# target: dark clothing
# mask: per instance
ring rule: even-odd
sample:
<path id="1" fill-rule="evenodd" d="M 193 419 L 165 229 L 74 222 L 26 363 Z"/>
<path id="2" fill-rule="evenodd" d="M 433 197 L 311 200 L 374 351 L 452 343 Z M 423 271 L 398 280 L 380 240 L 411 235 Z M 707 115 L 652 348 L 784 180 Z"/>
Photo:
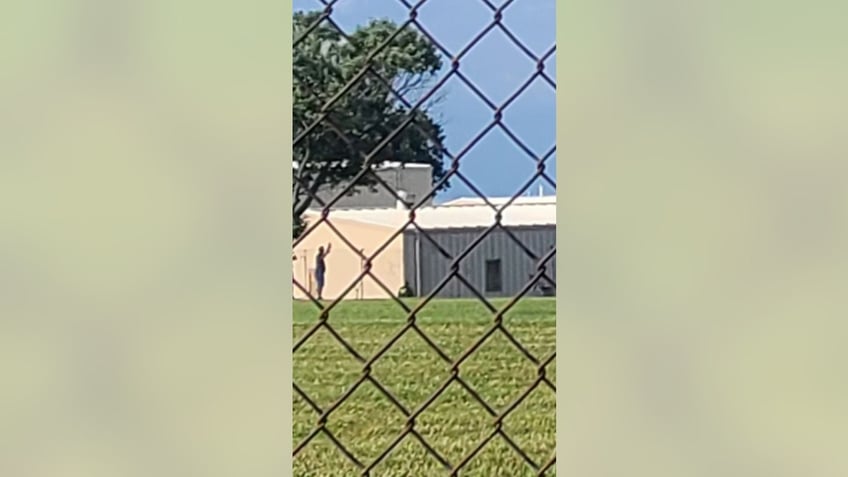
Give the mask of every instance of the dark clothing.
<path id="1" fill-rule="evenodd" d="M 319 254 L 316 256 L 315 269 L 315 276 L 316 284 L 320 290 L 324 285 L 324 279 L 326 268 L 323 254 Z"/>

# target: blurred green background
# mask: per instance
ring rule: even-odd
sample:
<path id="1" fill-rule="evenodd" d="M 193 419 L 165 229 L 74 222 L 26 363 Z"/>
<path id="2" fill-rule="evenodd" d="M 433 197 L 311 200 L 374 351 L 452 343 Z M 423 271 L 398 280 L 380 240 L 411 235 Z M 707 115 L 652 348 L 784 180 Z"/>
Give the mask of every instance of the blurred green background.
<path id="1" fill-rule="evenodd" d="M 285 475 L 290 467 L 284 448 L 290 447 L 290 351 L 289 230 L 286 156 L 290 150 L 289 45 L 290 2 L 239 2 L 84 0 L 50 2 L 13 0 L 0 3 L 0 301 L 0 476 L 92 476 Z"/>
<path id="2" fill-rule="evenodd" d="M 558 461 L 563 475 L 715 475 L 824 476 L 845 475 L 846 399 L 844 300 L 846 224 L 848 205 L 846 184 L 846 73 L 844 4 L 837 2 L 647 2 L 581 2 L 558 5 L 559 158 L 558 337 L 559 384 L 570 392 L 558 395 Z"/>

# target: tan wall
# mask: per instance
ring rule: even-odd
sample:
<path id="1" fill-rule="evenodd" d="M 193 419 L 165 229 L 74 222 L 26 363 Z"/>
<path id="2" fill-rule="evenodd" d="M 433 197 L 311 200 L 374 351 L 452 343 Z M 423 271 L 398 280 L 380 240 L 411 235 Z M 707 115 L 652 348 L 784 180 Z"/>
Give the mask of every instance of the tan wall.
<path id="1" fill-rule="evenodd" d="M 341 295 L 362 272 L 362 260 L 325 222 L 309 233 L 305 239 L 295 247 L 293 255 L 297 258 L 293 262 L 294 280 L 315 295 L 314 274 L 315 256 L 319 246 L 332 245 L 332 250 L 325 260 L 326 266 L 324 300 L 332 300 Z M 351 221 L 336 219 L 331 224 L 356 248 L 363 249 L 366 256 L 373 254 L 381 245 L 387 241 L 394 231 L 388 228 Z M 402 286 L 404 274 L 403 265 L 403 243 L 402 236 L 398 236 L 388 245 L 372 263 L 372 272 L 395 295 Z M 352 289 L 345 295 L 344 299 L 386 299 L 388 295 L 370 276 L 366 276 Z M 296 299 L 306 298 L 303 292 L 295 285 L 293 294 Z"/>

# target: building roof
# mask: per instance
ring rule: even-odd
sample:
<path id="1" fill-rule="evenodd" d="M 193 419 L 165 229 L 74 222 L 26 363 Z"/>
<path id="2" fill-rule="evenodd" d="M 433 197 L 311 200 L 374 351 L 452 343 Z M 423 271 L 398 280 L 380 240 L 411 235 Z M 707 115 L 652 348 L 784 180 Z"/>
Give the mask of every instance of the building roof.
<path id="1" fill-rule="evenodd" d="M 418 208 L 415 212 L 415 223 L 423 229 L 478 228 L 491 226 L 495 221 L 495 211 L 480 199 L 458 199 L 447 204 Z M 543 201 L 522 200 L 511 203 L 503 212 L 501 222 L 505 226 L 518 227 L 556 225 L 556 207 L 555 196 L 542 197 Z M 401 228 L 408 220 L 410 211 L 400 208 L 360 208 L 331 210 L 328 216 L 328 220 L 340 219 L 393 228 Z M 509 199 L 505 198 L 488 199 L 494 206 L 504 205 Z M 305 215 L 314 217 L 320 215 L 320 211 L 310 211 Z"/>
<path id="2" fill-rule="evenodd" d="M 499 207 L 504 205 L 512 199 L 510 206 L 515 205 L 531 205 L 556 204 L 556 196 L 552 195 L 546 196 L 520 196 L 514 199 L 510 198 L 487 198 L 488 202 Z M 441 206 L 456 206 L 479 205 L 485 205 L 484 199 L 477 197 L 470 198 L 460 198 L 442 203 Z"/>

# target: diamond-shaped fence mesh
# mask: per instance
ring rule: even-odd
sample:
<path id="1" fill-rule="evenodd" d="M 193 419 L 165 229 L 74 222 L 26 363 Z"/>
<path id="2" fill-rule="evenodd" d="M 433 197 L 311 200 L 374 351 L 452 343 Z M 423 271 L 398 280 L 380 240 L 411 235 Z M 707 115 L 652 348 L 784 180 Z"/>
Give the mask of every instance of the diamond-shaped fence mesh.
<path id="1" fill-rule="evenodd" d="M 488 22 L 459 49 L 448 49 L 419 15 L 429 0 L 384 0 L 402 13 L 399 21 L 372 21 L 367 32 L 340 27 L 334 8 L 358 8 L 354 0 L 321 0 L 314 11 L 295 15 L 294 42 L 295 107 L 293 198 L 295 218 L 304 220 L 294 238 L 295 354 L 295 475 L 555 475 L 555 352 L 552 296 L 555 291 L 555 223 L 515 226 L 506 218 L 537 184 L 556 190 L 550 170 L 556 147 L 534 151 L 507 122 L 510 106 L 539 84 L 555 93 L 554 71 L 549 71 L 556 45 L 536 53 L 507 25 L 511 7 L 521 1 L 476 0 L 487 14 Z M 503 152 L 526 159 L 525 171 L 504 169 L 497 174 L 530 175 L 510 197 L 493 201 L 461 167 L 469 153 L 496 130 L 506 137 L 514 150 Z M 502 72 L 527 77 L 502 101 L 494 101 L 463 67 L 465 58 L 497 32 L 528 60 L 529 70 Z M 460 83 L 487 109 L 488 117 L 464 146 L 449 151 L 444 132 L 429 112 L 451 81 Z M 434 197 L 451 184 L 459 184 L 472 193 L 477 220 L 472 224 L 433 224 Z M 432 172 L 425 192 L 411 195 L 380 170 L 388 161 L 427 162 Z M 344 201 L 372 193 L 391 199 L 391 205 L 344 206 Z M 512 256 L 490 261 L 495 239 Z M 323 291 L 325 276 L 337 284 L 331 298 Z M 437 265 L 422 271 L 421 259 Z M 489 220 L 480 223 L 480 210 Z M 347 276 L 332 270 L 346 268 Z"/>

